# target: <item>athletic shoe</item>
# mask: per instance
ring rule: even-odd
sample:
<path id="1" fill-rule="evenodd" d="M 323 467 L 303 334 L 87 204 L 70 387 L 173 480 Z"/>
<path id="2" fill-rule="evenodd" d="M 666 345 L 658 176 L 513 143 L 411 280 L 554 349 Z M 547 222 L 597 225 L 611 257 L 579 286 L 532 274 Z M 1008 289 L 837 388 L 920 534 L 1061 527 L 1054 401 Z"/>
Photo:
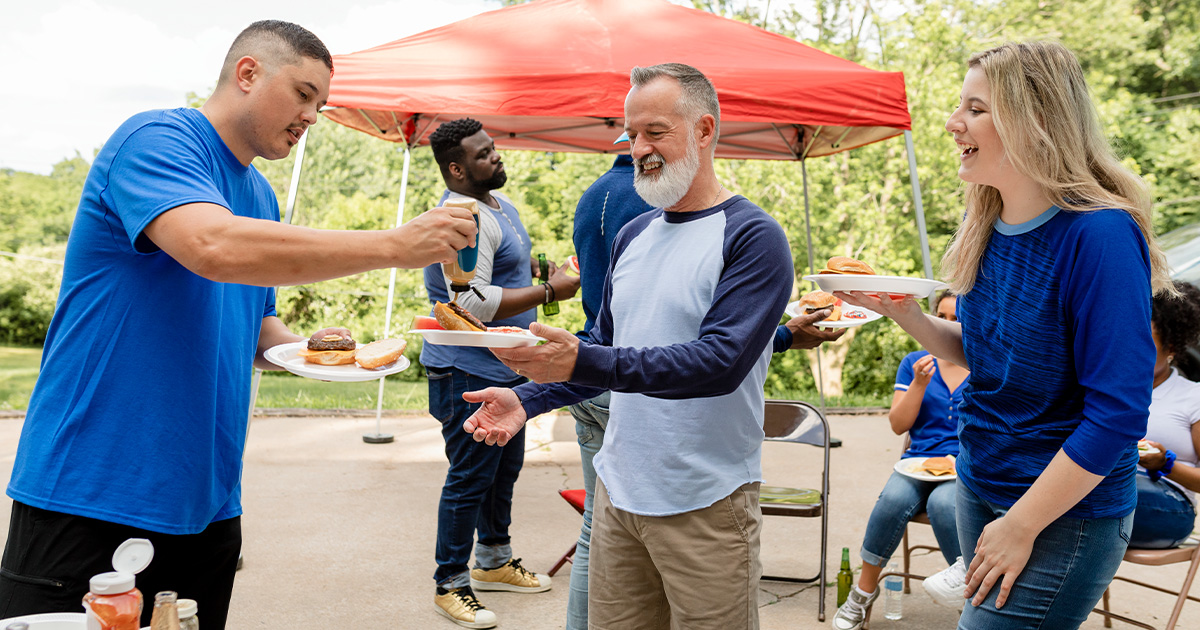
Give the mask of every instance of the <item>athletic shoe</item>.
<path id="1" fill-rule="evenodd" d="M 964 593 L 966 584 L 966 576 L 967 570 L 963 559 L 960 555 L 953 565 L 923 580 L 923 587 L 935 603 L 955 610 L 962 611 L 965 603 Z"/>
<path id="2" fill-rule="evenodd" d="M 438 586 L 435 598 L 435 602 L 438 612 L 460 626 L 473 629 L 494 628 L 498 623 L 497 616 L 492 612 L 486 609 L 476 598 L 471 588 L 470 586 L 449 590 Z"/>
<path id="3" fill-rule="evenodd" d="M 850 592 L 846 601 L 837 611 L 832 620 L 832 627 L 836 630 L 858 630 L 862 627 L 866 614 L 866 610 L 877 598 L 882 589 L 878 588 L 869 595 L 862 595 L 858 588 L 854 587 Z"/>
<path id="4" fill-rule="evenodd" d="M 493 569 L 472 569 L 470 574 L 471 584 L 474 589 L 482 591 L 505 591 L 525 593 L 535 593 L 550 590 L 552 581 L 549 576 L 533 573 L 521 566 L 519 558 L 514 558 L 500 567 Z"/>

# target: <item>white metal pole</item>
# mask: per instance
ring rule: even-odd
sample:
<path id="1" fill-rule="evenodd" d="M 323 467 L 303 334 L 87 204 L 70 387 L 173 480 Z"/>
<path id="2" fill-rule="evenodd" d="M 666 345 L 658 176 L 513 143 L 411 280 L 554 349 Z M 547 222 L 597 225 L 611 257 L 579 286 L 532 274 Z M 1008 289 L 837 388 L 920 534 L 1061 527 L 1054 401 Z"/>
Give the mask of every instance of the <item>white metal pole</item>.
<path id="1" fill-rule="evenodd" d="M 364 434 L 363 438 L 364 442 L 373 444 L 394 442 L 394 435 L 381 433 L 381 420 L 386 378 L 379 378 L 377 401 L 376 432 L 372 434 Z M 395 226 L 400 227 L 403 223 L 410 164 L 411 153 L 407 143 L 404 148 L 404 155 L 401 190 L 397 211 Z M 397 268 L 391 268 L 385 315 L 384 338 L 389 337 L 397 272 Z"/>
<path id="2" fill-rule="evenodd" d="M 933 273 L 922 199 L 918 176 L 914 145 L 911 130 L 905 130 L 904 134 L 910 173 L 910 180 L 912 189 L 918 229 L 926 278 L 934 279 Z"/>
<path id="3" fill-rule="evenodd" d="M 810 275 L 815 273 L 814 262 L 814 255 L 812 242 L 810 209 L 806 160 L 801 160 L 805 210 L 805 216 L 807 239 Z M 817 361 L 817 380 L 820 402 L 820 409 L 823 416 L 827 415 L 825 405 L 825 396 L 823 384 L 823 369 L 821 357 L 821 349 L 819 345 L 816 349 Z"/>

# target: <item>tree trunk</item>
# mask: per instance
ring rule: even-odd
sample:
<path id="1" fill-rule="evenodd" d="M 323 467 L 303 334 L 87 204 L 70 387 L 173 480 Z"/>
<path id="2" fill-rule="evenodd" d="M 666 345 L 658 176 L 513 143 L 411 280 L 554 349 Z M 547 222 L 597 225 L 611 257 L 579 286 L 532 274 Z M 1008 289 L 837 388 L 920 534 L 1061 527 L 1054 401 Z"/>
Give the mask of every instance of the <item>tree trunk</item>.
<path id="1" fill-rule="evenodd" d="M 825 397 L 839 397 L 843 395 L 842 373 L 851 343 L 858 329 L 852 327 L 838 341 L 824 343 L 818 349 L 807 350 L 810 366 L 815 382 L 819 388 L 823 382 Z M 820 371 L 818 371 L 817 352 L 821 353 Z"/>

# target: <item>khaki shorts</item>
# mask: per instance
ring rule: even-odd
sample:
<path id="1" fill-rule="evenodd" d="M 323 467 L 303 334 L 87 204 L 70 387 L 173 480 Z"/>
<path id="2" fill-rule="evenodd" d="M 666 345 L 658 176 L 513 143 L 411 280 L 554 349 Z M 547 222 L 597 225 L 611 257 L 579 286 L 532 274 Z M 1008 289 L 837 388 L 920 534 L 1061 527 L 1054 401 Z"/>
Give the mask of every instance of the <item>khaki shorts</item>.
<path id="1" fill-rule="evenodd" d="M 759 506 L 759 482 L 749 483 L 708 507 L 676 515 L 657 517 L 636 515 L 613 507 L 602 482 L 597 479 L 589 569 L 589 629 L 594 630 L 755 630 L 759 627 L 757 593 L 762 570 L 759 556 L 762 515 Z"/>

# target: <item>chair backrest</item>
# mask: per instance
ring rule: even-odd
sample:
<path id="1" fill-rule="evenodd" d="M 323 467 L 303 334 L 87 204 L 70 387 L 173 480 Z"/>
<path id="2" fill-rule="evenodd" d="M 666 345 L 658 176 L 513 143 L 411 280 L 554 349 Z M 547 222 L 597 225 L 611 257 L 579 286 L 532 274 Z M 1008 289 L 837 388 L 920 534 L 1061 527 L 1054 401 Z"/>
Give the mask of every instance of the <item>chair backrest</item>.
<path id="1" fill-rule="evenodd" d="M 828 423 L 822 414 L 813 406 L 801 401 L 779 400 L 767 400 L 765 405 L 764 422 L 765 440 L 799 443 L 828 448 L 829 436 Z"/>

